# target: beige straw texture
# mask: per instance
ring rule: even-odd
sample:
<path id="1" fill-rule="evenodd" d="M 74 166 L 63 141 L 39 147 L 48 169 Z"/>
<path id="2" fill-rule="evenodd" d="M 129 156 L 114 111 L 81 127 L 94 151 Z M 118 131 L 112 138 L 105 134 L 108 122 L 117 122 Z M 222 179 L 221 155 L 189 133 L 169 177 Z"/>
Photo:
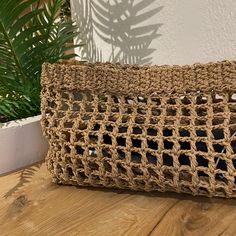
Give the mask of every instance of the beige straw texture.
<path id="1" fill-rule="evenodd" d="M 223 61 L 221 62 L 180 66 L 148 66 L 124 65 L 108 63 L 82 64 L 74 62 L 43 65 L 42 78 L 41 106 L 43 131 L 49 142 L 49 151 L 46 159 L 48 168 L 57 183 L 85 186 L 95 186 L 146 191 L 169 191 L 189 193 L 195 195 L 230 197 L 236 197 L 236 61 Z"/>

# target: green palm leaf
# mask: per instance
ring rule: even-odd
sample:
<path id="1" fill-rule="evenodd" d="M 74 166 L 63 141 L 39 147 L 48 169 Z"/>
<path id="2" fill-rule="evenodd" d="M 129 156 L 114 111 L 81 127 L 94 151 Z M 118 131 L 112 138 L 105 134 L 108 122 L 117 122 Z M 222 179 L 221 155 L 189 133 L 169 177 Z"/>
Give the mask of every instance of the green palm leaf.
<path id="1" fill-rule="evenodd" d="M 41 4 L 39 0 L 0 0 L 0 122 L 12 119 L 16 119 L 39 114 L 40 110 L 40 101 L 39 97 L 40 91 L 40 83 L 41 65 L 45 62 L 53 63 L 61 59 L 68 59 L 77 55 L 67 51 L 74 47 L 71 44 L 73 37 L 78 35 L 77 28 L 70 20 L 64 21 L 60 20 L 60 11 L 61 7 L 65 2 L 65 0 L 49 0 L 47 4 Z"/>

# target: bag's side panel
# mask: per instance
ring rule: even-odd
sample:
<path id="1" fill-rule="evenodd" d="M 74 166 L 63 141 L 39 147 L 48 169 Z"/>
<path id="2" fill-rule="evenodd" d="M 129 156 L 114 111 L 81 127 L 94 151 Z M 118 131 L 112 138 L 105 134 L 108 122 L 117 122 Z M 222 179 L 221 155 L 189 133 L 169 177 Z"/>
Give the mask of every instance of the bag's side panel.
<path id="1" fill-rule="evenodd" d="M 149 191 L 170 191 L 190 193 L 195 195 L 218 196 L 225 196 L 230 197 L 235 196 L 235 170 L 236 164 L 235 160 L 236 149 L 235 145 L 236 139 L 232 134 L 236 129 L 236 117 L 230 112 L 235 112 L 236 104 L 231 94 L 206 94 L 175 96 L 168 97 L 158 96 L 145 97 L 141 96 L 120 96 L 96 94 L 91 94 L 87 92 L 74 90 L 70 91 L 62 91 L 58 94 L 57 107 L 55 113 L 51 113 L 47 128 L 50 145 L 48 160 L 48 167 L 58 182 L 66 184 L 100 186 Z M 50 112 L 54 112 L 54 107 L 48 97 L 46 105 Z"/>
<path id="2" fill-rule="evenodd" d="M 129 94 L 123 94 L 125 87 L 116 80 L 116 84 L 112 84 L 109 78 L 113 76 L 102 69 L 98 71 L 84 67 L 80 71 L 78 68 L 50 66 L 45 65 L 42 75 L 42 91 L 41 95 L 42 103 L 42 125 L 44 133 L 49 141 L 49 150 L 47 158 L 47 165 L 55 180 L 60 183 L 87 186 L 100 186 L 126 189 L 150 191 L 171 191 L 189 193 L 195 195 L 230 197 L 236 197 L 236 89 L 227 87 L 224 92 L 219 91 L 166 94 L 140 94 L 132 93 L 134 87 L 128 88 Z M 109 86 L 118 89 L 121 85 L 123 92 L 117 94 L 105 92 Z M 127 72 L 119 71 L 117 75 L 124 81 L 128 81 Z M 145 92 L 149 87 L 149 82 L 142 84 Z M 131 76 L 139 78 L 140 74 L 135 72 Z M 90 90 L 97 82 L 97 90 Z M 85 77 L 93 82 L 85 83 Z M 108 84 L 104 83 L 104 78 L 108 78 Z M 232 75 L 227 80 L 232 80 Z M 98 88 L 103 88 L 101 93 Z M 141 76 L 146 76 L 144 72 Z M 80 83 L 81 88 L 77 87 Z"/>

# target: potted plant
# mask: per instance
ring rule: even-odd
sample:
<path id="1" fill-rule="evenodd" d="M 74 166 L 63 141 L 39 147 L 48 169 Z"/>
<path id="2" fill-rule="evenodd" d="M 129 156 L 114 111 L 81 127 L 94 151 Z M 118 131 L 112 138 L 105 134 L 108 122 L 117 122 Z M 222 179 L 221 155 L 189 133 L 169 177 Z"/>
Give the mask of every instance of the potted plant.
<path id="1" fill-rule="evenodd" d="M 62 0 L 50 0 L 46 1 L 34 0 L 0 0 L 0 128 L 0 152 L 1 156 L 0 161 L 0 174 L 10 171 L 43 159 L 47 150 L 47 143 L 42 135 L 40 124 L 40 85 L 41 65 L 45 62 L 54 63 L 61 59 L 66 60 L 77 56 L 70 50 L 81 45 L 73 45 L 73 37 L 78 34 L 76 26 L 65 14 L 65 10 L 61 10 L 61 6 L 66 6 L 66 1 Z"/>

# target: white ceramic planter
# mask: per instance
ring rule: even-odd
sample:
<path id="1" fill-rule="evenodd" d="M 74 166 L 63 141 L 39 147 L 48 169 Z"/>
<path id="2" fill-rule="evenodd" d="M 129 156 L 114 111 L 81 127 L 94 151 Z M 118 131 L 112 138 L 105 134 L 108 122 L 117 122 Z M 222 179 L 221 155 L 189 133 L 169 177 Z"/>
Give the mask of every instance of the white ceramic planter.
<path id="1" fill-rule="evenodd" d="M 0 128 L 0 174 L 6 173 L 14 170 L 34 163 L 44 159 L 46 155 L 48 149 L 48 145 L 46 140 L 43 136 L 40 124 L 40 120 L 41 116 L 36 116 L 20 120 L 13 121 L 5 123 Z"/>

